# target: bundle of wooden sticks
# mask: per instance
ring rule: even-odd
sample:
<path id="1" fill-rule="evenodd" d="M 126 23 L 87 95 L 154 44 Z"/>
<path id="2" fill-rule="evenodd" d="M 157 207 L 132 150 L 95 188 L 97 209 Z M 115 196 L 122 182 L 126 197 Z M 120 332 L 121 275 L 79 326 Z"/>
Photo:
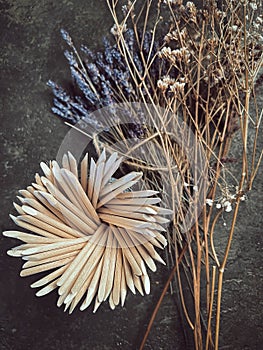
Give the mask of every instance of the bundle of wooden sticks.
<path id="1" fill-rule="evenodd" d="M 79 171 L 76 159 L 70 152 L 64 155 L 61 168 L 55 160 L 48 166 L 44 163 L 40 164 L 45 176 L 34 175 L 36 182 L 20 192 L 19 199 L 23 206 L 13 203 L 20 216 L 10 216 L 17 225 L 31 232 L 5 231 L 3 235 L 21 240 L 25 243 L 10 250 L 8 254 L 26 260 L 20 276 L 27 276 L 42 272 L 49 271 L 47 275 L 31 285 L 31 287 L 42 287 L 35 295 L 42 296 L 57 288 L 59 296 L 57 306 L 65 305 L 65 309 L 71 313 L 82 299 L 80 309 L 85 310 L 95 298 L 94 313 L 103 301 L 109 298 L 109 305 L 113 310 L 119 303 L 123 306 L 129 288 L 134 294 L 137 289 L 142 295 L 150 293 L 150 281 L 147 271 L 147 267 L 153 271 L 157 270 L 154 260 L 166 264 L 154 248 L 166 247 L 166 239 L 161 233 L 164 229 L 163 224 L 170 221 L 162 215 L 170 215 L 172 211 L 156 205 L 162 200 L 154 196 L 159 192 L 150 190 L 133 191 L 131 187 L 141 179 L 143 173 L 131 172 L 117 179 L 113 178 L 122 161 L 115 152 L 107 160 L 105 151 L 103 151 L 96 162 L 86 154 L 81 162 Z"/>

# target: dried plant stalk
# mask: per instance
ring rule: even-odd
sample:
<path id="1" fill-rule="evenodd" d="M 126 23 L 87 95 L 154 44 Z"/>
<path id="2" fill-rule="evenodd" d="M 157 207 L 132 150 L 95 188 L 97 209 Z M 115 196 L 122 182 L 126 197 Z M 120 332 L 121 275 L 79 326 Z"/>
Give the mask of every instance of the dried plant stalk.
<path id="1" fill-rule="evenodd" d="M 144 58 L 144 75 L 139 72 L 134 58 L 125 38 L 125 28 L 132 25 L 134 33 L 139 33 L 136 8 L 137 2 L 129 2 L 126 9 L 127 15 L 122 19 L 118 12 L 118 2 L 108 2 L 115 24 L 115 33 L 119 49 L 124 56 L 139 97 L 145 103 L 149 102 L 163 106 L 166 110 L 182 116 L 184 121 L 193 131 L 196 138 L 203 146 L 207 161 L 210 165 L 210 187 L 205 199 L 202 216 L 196 218 L 196 223 L 187 234 L 180 233 L 179 223 L 183 221 L 184 208 L 187 202 L 182 201 L 174 221 L 173 232 L 168 240 L 171 252 L 175 252 L 175 269 L 177 276 L 175 287 L 182 291 L 182 275 L 185 275 L 192 293 L 194 309 L 185 304 L 183 292 L 180 296 L 186 319 L 193 331 L 195 349 L 219 349 L 220 309 L 223 284 L 223 273 L 227 262 L 241 200 L 246 200 L 246 194 L 250 189 L 262 158 L 262 150 L 258 149 L 259 130 L 262 114 L 257 103 L 255 86 L 262 62 L 262 19 L 259 2 L 253 1 L 252 3 L 226 0 L 219 6 L 213 1 L 206 1 L 200 9 L 193 2 L 173 1 L 165 1 L 170 18 L 159 1 L 156 11 L 157 20 L 153 27 L 153 42 L 158 29 L 163 33 L 160 23 L 167 21 L 170 25 L 163 41 L 152 60 Z M 219 256 L 216 232 L 223 212 L 228 213 L 234 212 L 224 257 Z M 169 160 L 174 157 L 183 179 L 187 179 L 187 173 L 183 164 L 184 158 L 179 156 L 179 149 L 171 150 L 173 146 L 166 134 L 159 133 L 159 141 L 165 159 Z M 231 174 L 232 159 L 228 157 L 233 135 L 241 134 L 241 162 L 234 161 L 236 168 L 240 166 L 240 178 Z M 161 130 L 166 117 L 165 113 L 151 119 L 151 124 L 156 125 L 157 133 Z M 150 26 L 148 12 L 154 7 L 151 1 L 147 1 L 143 31 Z M 151 66 L 161 59 L 159 73 L 154 75 L 150 74 Z M 153 170 L 159 168 L 157 157 L 150 161 Z M 149 149 L 152 141 L 150 134 L 143 142 Z M 217 312 L 213 313 L 213 305 L 217 289 Z M 143 40 L 137 34 L 138 47 L 143 46 Z M 205 322 L 206 339 L 203 339 L 202 322 Z M 173 191 L 169 195 L 172 203 L 177 197 Z M 141 345 L 142 350 L 150 330 L 150 326 Z M 248 137 L 253 139 L 253 150 L 248 143 Z M 201 308 L 201 301 L 206 300 L 206 308 Z M 184 257 L 178 257 L 183 245 Z M 171 163 L 167 162 L 163 169 L 171 167 Z M 190 188 L 195 185 L 194 181 L 187 184 Z M 206 279 L 200 277 L 204 269 Z M 253 115 L 249 110 L 251 104 L 253 108 Z M 167 181 L 173 181 L 172 177 L 167 177 Z M 215 319 L 215 329 L 211 328 Z M 155 309 L 150 325 L 156 313 Z M 194 180 L 196 174 L 191 174 Z M 160 186 L 156 180 L 156 187 Z M 161 11 L 164 21 L 160 16 Z"/>

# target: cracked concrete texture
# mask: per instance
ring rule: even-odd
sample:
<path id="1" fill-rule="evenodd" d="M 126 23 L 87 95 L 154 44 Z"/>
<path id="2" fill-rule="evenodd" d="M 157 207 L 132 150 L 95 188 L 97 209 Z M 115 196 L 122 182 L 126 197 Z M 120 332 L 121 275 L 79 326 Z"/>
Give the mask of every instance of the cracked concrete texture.
<path id="1" fill-rule="evenodd" d="M 70 80 L 67 64 L 63 54 L 65 46 L 59 32 L 60 28 L 65 28 L 72 36 L 77 46 L 83 43 L 92 48 L 100 47 L 101 39 L 113 24 L 104 0 L 82 1 L 35 1 L 1 0 L 0 5 L 1 12 L 0 31 L 2 48 L 0 57 L 1 75 L 0 93 L 1 97 L 1 151 L 2 176 L 1 181 L 2 199 L 0 216 L 1 230 L 16 229 L 7 215 L 14 212 L 12 205 L 18 190 L 29 186 L 35 172 L 39 171 L 39 162 L 54 158 L 68 128 L 51 114 L 52 95 L 46 84 L 49 78 L 67 85 Z M 113 313 L 105 304 L 94 316 L 90 310 L 82 313 L 77 310 L 71 317 L 56 307 L 56 295 L 52 294 L 41 299 L 35 298 L 34 291 L 29 286 L 37 277 L 19 278 L 19 271 L 22 264 L 20 260 L 7 257 L 5 251 L 16 244 L 16 240 L 0 237 L 1 245 L 0 260 L 0 350 L 46 349 L 98 349 L 102 350 L 121 349 L 137 349 L 156 301 L 168 275 L 167 269 L 159 266 L 158 273 L 152 276 L 152 292 L 150 296 L 144 297 L 129 295 L 124 309 L 118 308 Z M 262 167 L 248 201 L 242 204 L 230 257 L 225 274 L 225 283 L 223 298 L 221 349 L 260 349 L 263 342 L 261 309 L 262 271 Z M 159 350 L 186 349 L 177 305 L 173 297 L 167 294 L 158 315 L 145 349 Z M 240 151 L 239 142 L 235 143 L 232 151 L 237 155 Z"/>

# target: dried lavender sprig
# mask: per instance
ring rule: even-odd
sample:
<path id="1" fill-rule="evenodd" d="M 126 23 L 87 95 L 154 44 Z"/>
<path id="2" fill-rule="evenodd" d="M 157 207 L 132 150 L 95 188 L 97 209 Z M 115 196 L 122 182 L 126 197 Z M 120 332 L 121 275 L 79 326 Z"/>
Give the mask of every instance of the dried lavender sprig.
<path id="1" fill-rule="evenodd" d="M 139 100 L 139 94 L 135 93 L 137 88 L 132 79 L 124 58 L 121 54 L 116 44 L 111 44 L 109 40 L 105 38 L 103 41 L 104 45 L 104 51 L 95 53 L 83 45 L 80 50 L 84 53 L 83 61 L 79 56 L 71 38 L 65 30 L 61 30 L 62 37 L 73 51 L 65 50 L 65 56 L 69 62 L 72 77 L 76 85 L 77 90 L 73 91 L 73 94 L 69 94 L 60 87 L 51 81 L 47 83 L 52 89 L 55 97 L 52 111 L 65 121 L 74 124 L 81 120 L 91 123 L 90 113 L 98 108 L 111 105 L 117 102 L 133 101 L 135 102 Z M 126 40 L 135 64 L 140 74 L 143 75 L 143 63 L 139 47 L 132 29 L 126 32 Z M 142 48 L 142 54 L 147 58 L 152 38 L 151 33 L 145 33 Z M 151 78 L 157 80 L 159 76 L 159 58 L 149 67 Z M 134 121 L 134 114 L 131 118 L 131 122 L 134 126 L 132 132 L 139 137 L 145 132 L 140 127 L 141 121 Z M 158 43 L 156 42 L 151 56 L 156 54 L 158 47 Z M 152 88 L 150 82 L 146 80 L 145 82 L 150 91 Z M 92 119 L 92 123 L 96 122 Z"/>

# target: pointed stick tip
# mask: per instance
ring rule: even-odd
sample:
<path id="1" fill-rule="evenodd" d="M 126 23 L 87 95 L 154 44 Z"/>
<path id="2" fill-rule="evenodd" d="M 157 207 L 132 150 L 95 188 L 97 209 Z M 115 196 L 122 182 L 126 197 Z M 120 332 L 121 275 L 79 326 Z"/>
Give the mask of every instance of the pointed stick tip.
<path id="1" fill-rule="evenodd" d="M 3 230 L 2 235 L 6 237 L 17 238 L 14 236 L 16 236 L 14 232 L 15 231 L 4 231 Z"/>
<path id="2" fill-rule="evenodd" d="M 9 216 L 16 224 L 18 222 L 18 218 L 11 214 L 9 214 Z"/>
<path id="3" fill-rule="evenodd" d="M 6 253 L 8 256 L 15 257 L 21 257 L 22 255 L 20 251 L 15 251 L 11 249 L 6 252 Z"/>
<path id="4" fill-rule="evenodd" d="M 51 172 L 51 171 L 49 167 L 46 163 L 42 161 L 41 163 L 40 161 L 40 166 L 43 172 L 46 173 L 50 174 Z"/>
<path id="5" fill-rule="evenodd" d="M 15 196 L 21 201 L 19 202 L 24 203 L 26 200 L 27 199 L 20 196 Z"/>
<path id="6" fill-rule="evenodd" d="M 25 205 L 24 206 L 23 204 L 22 209 L 25 213 L 30 215 L 33 216 L 37 216 L 38 212 L 38 211 L 29 206 Z"/>

